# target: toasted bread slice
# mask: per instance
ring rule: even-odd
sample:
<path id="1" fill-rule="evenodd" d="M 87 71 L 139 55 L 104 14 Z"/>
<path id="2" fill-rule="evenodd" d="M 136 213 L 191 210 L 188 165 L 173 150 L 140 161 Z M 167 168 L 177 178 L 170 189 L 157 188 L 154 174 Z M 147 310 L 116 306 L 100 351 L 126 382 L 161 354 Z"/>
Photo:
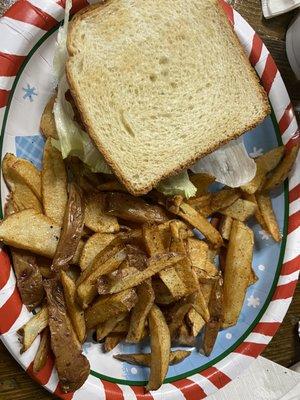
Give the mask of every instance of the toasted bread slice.
<path id="1" fill-rule="evenodd" d="M 259 124 L 269 112 L 268 100 L 223 11 L 216 0 L 110 0 L 91 9 L 87 9 L 75 18 L 71 25 L 68 40 L 69 57 L 66 70 L 72 94 L 82 117 L 83 122 L 90 136 L 116 175 L 131 193 L 138 195 L 145 194 L 162 179 L 176 173 L 192 164 L 198 159 Z"/>

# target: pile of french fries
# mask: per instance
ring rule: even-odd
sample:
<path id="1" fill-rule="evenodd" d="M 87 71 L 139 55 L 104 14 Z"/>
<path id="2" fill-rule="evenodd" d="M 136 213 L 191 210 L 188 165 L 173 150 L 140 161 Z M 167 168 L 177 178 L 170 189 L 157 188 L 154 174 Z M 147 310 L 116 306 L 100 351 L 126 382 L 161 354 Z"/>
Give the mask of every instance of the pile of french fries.
<path id="1" fill-rule="evenodd" d="M 169 366 L 185 359 L 191 352 L 182 350 L 172 351 L 171 345 L 195 346 L 207 356 L 212 352 L 219 330 L 236 324 L 243 304 L 247 288 L 257 280 L 252 267 L 254 240 L 253 232 L 247 225 L 248 219 L 254 216 L 263 229 L 276 241 L 281 241 L 281 235 L 273 210 L 269 192 L 285 180 L 297 155 L 298 147 L 285 154 L 283 146 L 276 148 L 256 159 L 257 173 L 252 181 L 238 189 L 224 188 L 214 194 L 208 191 L 214 179 L 206 174 L 191 175 L 191 179 L 197 188 L 197 196 L 186 201 L 180 196 L 168 198 L 154 190 L 142 198 L 132 197 L 114 177 L 91 173 L 76 157 L 64 160 L 48 138 L 44 151 L 42 172 L 38 171 L 32 164 L 11 154 L 6 154 L 2 167 L 4 178 L 11 192 L 6 207 L 6 215 L 0 226 L 0 238 L 10 249 L 18 286 L 24 304 L 31 310 L 38 307 L 38 311 L 19 331 L 22 353 L 30 348 L 37 336 L 42 335 L 33 366 L 35 373 L 42 369 L 50 352 L 54 354 L 56 367 L 63 391 L 74 391 L 83 384 L 89 373 L 89 363 L 81 350 L 88 331 L 93 330 L 104 351 L 109 352 L 120 342 L 139 343 L 150 337 L 151 354 L 115 354 L 117 360 L 150 367 L 150 372 L 147 390 L 157 390 L 165 379 Z M 196 338 L 203 329 L 203 342 L 199 345 Z M 194 235 L 195 229 L 203 235 L 202 241 Z"/>

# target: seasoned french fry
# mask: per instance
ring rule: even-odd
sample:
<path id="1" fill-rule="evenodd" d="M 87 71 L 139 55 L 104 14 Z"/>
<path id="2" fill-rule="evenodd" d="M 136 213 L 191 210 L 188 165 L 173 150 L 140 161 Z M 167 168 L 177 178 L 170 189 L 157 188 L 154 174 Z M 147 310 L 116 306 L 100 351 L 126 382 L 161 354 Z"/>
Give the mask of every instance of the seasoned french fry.
<path id="1" fill-rule="evenodd" d="M 85 244 L 81 254 L 80 260 L 79 262 L 81 270 L 85 270 L 86 269 L 92 265 L 94 260 L 98 253 L 104 249 L 114 238 L 115 237 L 113 234 L 99 233 L 95 233 L 89 238 Z"/>
<path id="2" fill-rule="evenodd" d="M 170 304 L 176 301 L 176 298 L 173 297 L 166 286 L 165 285 L 160 279 L 152 279 L 152 285 L 155 295 L 155 302 L 159 304 L 166 304 L 164 305 Z"/>
<path id="3" fill-rule="evenodd" d="M 118 322 L 114 328 L 112 332 L 113 333 L 126 333 L 127 335 L 129 328 L 130 322 L 128 317 L 127 317 L 121 321 Z M 141 340 L 144 338 L 147 331 L 147 330 L 145 326 Z"/>
<path id="4" fill-rule="evenodd" d="M 86 321 L 86 325 L 88 329 L 92 328 L 121 313 L 130 311 L 132 307 L 136 304 L 137 300 L 137 295 L 133 289 L 128 289 L 116 294 L 110 296 L 106 296 L 98 299 L 92 306 L 88 308 L 85 314 Z"/>
<path id="5" fill-rule="evenodd" d="M 110 288 L 112 286 L 126 277 L 130 275 L 134 275 L 138 270 L 138 269 L 134 267 L 130 267 L 127 258 L 126 260 L 122 262 L 118 269 L 106 275 L 102 276 L 99 277 L 97 281 L 98 294 L 103 295 L 109 294 Z"/>
<path id="6" fill-rule="evenodd" d="M 299 145 L 296 145 L 286 154 L 280 164 L 274 169 L 270 178 L 268 178 L 263 187 L 263 191 L 268 191 L 273 189 L 283 183 L 288 176 L 289 173 L 292 168 L 293 165 L 298 153 L 299 147 Z"/>
<path id="7" fill-rule="evenodd" d="M 240 221 L 235 220 L 232 225 L 231 233 L 227 251 L 226 262 L 224 277 L 224 318 L 223 327 L 231 326 L 236 324 L 239 315 L 243 304 L 246 292 L 251 276 L 254 241 L 253 231 Z"/>
<path id="8" fill-rule="evenodd" d="M 65 271 L 61 271 L 61 281 L 63 286 L 64 294 L 66 305 L 67 310 L 72 323 L 74 329 L 77 335 L 78 339 L 81 344 L 85 339 L 86 335 L 86 331 L 84 315 L 83 310 L 79 306 L 76 300 L 76 286 L 73 280 L 69 277 Z"/>
<path id="9" fill-rule="evenodd" d="M 36 314 L 25 324 L 17 332 L 20 336 L 20 341 L 22 345 L 20 352 L 23 353 L 29 349 L 33 342 L 40 333 L 47 327 L 48 323 L 48 310 L 47 306 L 43 306 L 43 308 Z"/>
<path id="10" fill-rule="evenodd" d="M 244 199 L 252 202 L 255 204 L 256 204 L 257 208 L 254 214 L 256 220 L 267 233 L 268 229 L 265 222 L 262 214 L 258 206 L 256 195 L 257 197 L 257 194 L 249 194 L 245 192 L 243 195 L 243 197 Z"/>
<path id="11" fill-rule="evenodd" d="M 155 297 L 153 289 L 151 283 L 151 279 L 145 281 L 138 287 L 136 292 L 139 300 L 132 310 L 131 313 L 129 330 L 126 338 L 126 342 L 132 343 L 136 343 L 140 342 L 143 335 L 146 320 L 149 312 L 154 302 Z"/>
<path id="12" fill-rule="evenodd" d="M 203 342 L 203 350 L 205 355 L 209 356 L 212 350 L 214 345 L 217 338 L 218 333 L 222 324 L 223 312 L 223 280 L 221 277 L 215 282 L 210 299 L 209 305 L 210 319 L 206 325 L 205 328 Z"/>
<path id="13" fill-rule="evenodd" d="M 246 221 L 249 218 L 257 211 L 257 207 L 255 203 L 246 200 L 240 199 L 239 199 L 230 206 L 224 209 L 219 210 L 220 213 L 224 215 L 229 216 L 242 222 Z"/>
<path id="14" fill-rule="evenodd" d="M 208 194 L 203 194 L 199 196 L 191 198 L 186 201 L 189 205 L 206 217 L 210 215 L 212 213 L 211 204 L 212 193 L 206 193 Z"/>
<path id="15" fill-rule="evenodd" d="M 182 346 L 194 347 L 196 344 L 196 339 L 189 331 L 189 329 L 186 323 L 184 321 L 180 327 L 179 327 L 177 336 L 175 339 L 176 344 Z"/>
<path id="16" fill-rule="evenodd" d="M 67 178 L 64 163 L 60 152 L 52 146 L 51 139 L 48 139 L 45 145 L 43 159 L 42 182 L 42 197 L 45 214 L 54 221 L 57 225 L 62 226 L 66 206 L 68 198 L 67 189 Z"/>
<path id="17" fill-rule="evenodd" d="M 100 277 L 109 273 L 116 270 L 120 265 L 126 258 L 127 255 L 125 247 L 117 252 L 110 258 L 105 262 L 97 267 L 84 281 L 77 286 L 77 297 L 80 304 L 83 308 L 87 308 L 87 307 L 91 302 L 97 294 L 98 290 L 97 285 L 97 281 Z"/>
<path id="18" fill-rule="evenodd" d="M 200 285 L 201 289 L 206 305 L 208 306 L 210 299 L 212 291 L 215 281 L 215 279 L 209 278 L 204 280 L 206 281 L 204 282 L 202 281 Z"/>
<path id="19" fill-rule="evenodd" d="M 217 248 L 221 246 L 223 242 L 222 238 L 218 231 L 211 225 L 207 219 L 186 203 L 183 203 L 179 206 L 180 210 L 178 213 L 179 216 L 196 228 L 204 235 L 213 246 Z"/>
<path id="20" fill-rule="evenodd" d="M 184 318 L 191 308 L 192 306 L 191 300 L 190 302 L 189 297 L 187 300 L 183 300 L 178 302 L 169 310 L 168 315 L 168 325 L 170 333 L 170 337 L 173 339 L 176 335 L 178 329 L 181 325 Z"/>
<path id="21" fill-rule="evenodd" d="M 51 138 L 58 139 L 54 116 L 53 113 L 53 109 L 54 103 L 56 99 L 56 95 L 53 95 L 47 103 L 42 115 L 41 120 L 40 128 L 43 135 L 46 139 Z"/>
<path id="22" fill-rule="evenodd" d="M 148 367 L 150 367 L 150 363 L 151 355 L 150 353 L 137 353 L 135 354 L 122 354 L 114 355 L 113 357 L 118 360 L 129 363 L 134 365 L 138 365 Z M 192 353 L 190 351 L 182 350 L 178 350 L 170 352 L 169 361 L 169 365 L 173 365 L 178 363 L 182 361 Z"/>
<path id="23" fill-rule="evenodd" d="M 66 268 L 72 260 L 75 254 L 82 234 L 84 217 L 84 204 L 81 191 L 79 187 L 74 183 L 69 184 L 69 194 L 66 206 L 63 220 L 63 224 L 59 240 L 53 260 L 51 268 L 53 271 L 58 272 Z"/>
<path id="24" fill-rule="evenodd" d="M 183 255 L 178 254 L 170 252 L 152 257 L 148 260 L 148 267 L 142 271 L 138 271 L 134 274 L 130 275 L 126 277 L 121 281 L 115 283 L 110 289 L 110 293 L 117 293 L 130 288 L 137 286 L 147 279 L 164 269 L 168 268 L 176 264 L 183 259 Z"/>
<path id="25" fill-rule="evenodd" d="M 71 264 L 75 265 L 79 265 L 81 256 L 85 245 L 86 243 L 82 240 L 80 240 L 78 244 L 74 255 L 71 261 Z"/>
<path id="26" fill-rule="evenodd" d="M 17 183 L 23 186 L 27 187 L 32 191 L 40 202 L 42 198 L 41 191 L 41 174 L 34 165 L 30 162 L 24 159 L 19 158 L 14 155 L 10 153 L 6 153 L 5 157 L 3 158 L 2 165 L 2 170 L 5 181 L 11 191 L 15 191 L 15 184 Z"/>
<path id="27" fill-rule="evenodd" d="M 187 244 L 188 254 L 192 264 L 192 267 L 200 269 L 205 269 L 205 267 L 208 257 L 208 247 L 207 243 L 196 238 L 188 238 L 187 240 Z"/>
<path id="28" fill-rule="evenodd" d="M 169 248 L 169 243 L 165 243 L 164 237 L 167 230 L 160 229 L 156 225 L 148 226 L 145 225 L 143 228 L 143 235 L 146 248 L 149 256 L 153 256 L 165 253 Z M 175 298 L 184 296 L 187 292 L 187 289 L 184 283 L 180 278 L 174 268 L 169 269 L 160 271 L 159 275 L 161 279 Z M 167 226 L 167 229 L 169 232 L 169 226 Z M 170 233 L 167 232 L 170 239 Z"/>
<path id="29" fill-rule="evenodd" d="M 208 305 L 205 298 L 203 294 L 202 287 L 200 286 L 197 292 L 191 295 L 190 299 L 193 309 L 199 313 L 203 318 L 206 322 L 210 320 L 210 315 Z"/>
<path id="30" fill-rule="evenodd" d="M 241 197 L 241 193 L 236 189 L 226 189 L 226 188 L 214 193 L 213 193 L 210 204 L 211 208 L 215 211 L 228 207 Z"/>
<path id="31" fill-rule="evenodd" d="M 192 335 L 195 337 L 196 337 L 204 326 L 205 325 L 205 321 L 199 313 L 193 308 L 188 311 L 186 318 L 191 330 Z"/>
<path id="32" fill-rule="evenodd" d="M 123 339 L 124 341 L 125 335 L 122 333 L 112 333 L 106 337 L 104 342 L 103 347 L 104 352 L 109 352 L 115 348 Z"/>
<path id="33" fill-rule="evenodd" d="M 12 192 L 12 199 L 15 204 L 16 208 L 20 211 L 28 209 L 33 209 L 42 214 L 43 212 L 43 208 L 41 202 L 28 186 L 24 185 L 20 183 L 16 182 L 14 185 L 14 189 Z"/>
<path id="34" fill-rule="evenodd" d="M 96 193 L 98 194 L 93 194 L 88 196 L 86 200 L 85 225 L 93 231 L 95 232 L 108 233 L 113 233 L 119 231 L 119 226 L 117 218 L 111 215 L 109 215 L 104 212 L 105 202 L 105 194 L 101 193 Z"/>
<path id="35" fill-rule="evenodd" d="M 53 258 L 55 253 L 60 235 L 60 227 L 55 224 L 51 219 L 30 209 L 31 210 L 25 210 L 8 216 L 0 225 L 0 238 L 5 244 L 47 257 Z"/>
<path id="36" fill-rule="evenodd" d="M 255 161 L 257 166 L 256 176 L 248 183 L 242 186 L 241 187 L 242 191 L 247 192 L 245 193 L 253 194 L 260 188 L 264 181 L 267 173 L 273 170 L 279 163 L 283 156 L 284 152 L 284 146 L 280 146 L 268 152 L 263 155 L 258 157 Z"/>
<path id="37" fill-rule="evenodd" d="M 207 192 L 208 188 L 215 180 L 216 179 L 212 176 L 208 174 L 204 173 L 199 173 L 197 174 L 191 174 L 189 178 L 190 178 L 191 181 L 197 189 L 197 196 L 204 194 Z"/>
<path id="38" fill-rule="evenodd" d="M 49 354 L 51 349 L 50 344 L 50 337 L 49 330 L 50 329 L 46 328 L 42 331 L 41 336 L 40 343 L 36 354 L 34 359 L 33 366 L 33 371 L 34 373 L 38 373 L 45 365 Z"/>
<path id="39" fill-rule="evenodd" d="M 273 209 L 271 199 L 269 195 L 265 193 L 260 193 L 256 195 L 256 197 L 259 209 L 264 221 L 267 228 L 267 233 L 268 231 L 276 242 L 280 242 L 282 237 L 279 228 Z"/>
<path id="40" fill-rule="evenodd" d="M 229 216 L 226 215 L 222 217 L 221 220 L 220 224 L 219 229 L 221 235 L 224 240 L 229 240 L 231 228 L 233 220 L 233 218 Z"/>
<path id="41" fill-rule="evenodd" d="M 147 390 L 155 390 L 159 388 L 163 382 L 167 373 L 168 369 L 169 361 L 169 356 L 171 348 L 171 343 L 169 329 L 164 317 L 160 309 L 155 305 L 153 305 L 149 313 L 150 342 L 151 344 L 150 369 L 150 374 L 148 383 L 146 387 Z"/>
<path id="42" fill-rule="evenodd" d="M 102 340 L 113 331 L 120 321 L 122 321 L 128 316 L 128 312 L 124 312 L 117 315 L 107 320 L 103 323 L 98 325 L 97 328 L 96 333 L 97 341 L 101 341 Z"/>

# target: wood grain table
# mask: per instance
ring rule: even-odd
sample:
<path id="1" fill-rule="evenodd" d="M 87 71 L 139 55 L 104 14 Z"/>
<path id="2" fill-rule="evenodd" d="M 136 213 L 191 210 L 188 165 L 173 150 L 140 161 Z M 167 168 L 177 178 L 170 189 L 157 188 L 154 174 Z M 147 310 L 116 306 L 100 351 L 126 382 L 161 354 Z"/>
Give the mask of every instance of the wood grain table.
<path id="1" fill-rule="evenodd" d="M 268 21 L 263 18 L 261 10 L 260 0 L 234 0 L 230 2 L 235 8 L 252 26 L 257 31 L 264 41 L 275 60 L 282 75 L 294 105 L 300 108 L 300 82 L 297 82 L 289 66 L 285 51 L 285 34 L 288 26 L 295 13 L 292 12 Z M 8 398 L 16 400 L 39 400 L 54 399 L 54 395 L 51 395 L 29 378 L 17 363 L 10 355 L 1 342 L 0 345 L 0 400 L 7 400 Z M 267 358 L 284 366 L 288 367 L 300 360 L 300 342 L 297 332 L 298 321 L 300 321 L 300 285 L 299 283 L 292 303 L 281 327 L 263 354 Z M 0 0 L 0 12 L 1 12 L 15 0 Z M 298 113 L 298 122 L 300 116 Z"/>

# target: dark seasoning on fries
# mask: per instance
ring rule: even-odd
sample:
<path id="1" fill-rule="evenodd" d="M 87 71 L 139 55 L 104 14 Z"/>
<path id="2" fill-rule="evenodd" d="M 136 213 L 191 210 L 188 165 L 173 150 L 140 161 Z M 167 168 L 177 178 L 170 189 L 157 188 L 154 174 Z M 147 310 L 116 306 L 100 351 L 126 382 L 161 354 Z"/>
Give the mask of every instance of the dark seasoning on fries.
<path id="1" fill-rule="evenodd" d="M 244 301 L 247 288 L 257 280 L 252 268 L 254 241 L 253 231 L 246 224 L 251 216 L 278 242 L 282 239 L 272 207 L 270 191 L 285 181 L 297 155 L 298 147 L 285 154 L 283 147 L 276 148 L 256 159 L 257 173 L 251 182 L 238 189 L 224 188 L 215 193 L 208 192 L 213 179 L 205 174 L 192 175 L 191 179 L 198 188 L 197 196 L 186 201 L 180 195 L 168 199 L 154 190 L 142 198 L 132 197 L 114 178 L 90 172 L 78 159 L 70 158 L 64 162 L 59 152 L 52 145 L 49 137 L 45 144 L 42 173 L 38 171 L 31 163 L 6 153 L 2 168 L 5 180 L 10 190 L 5 217 L 0 226 L 0 238 L 10 248 L 19 290 L 24 304 L 31 310 L 38 307 L 37 312 L 19 331 L 22 352 L 27 351 L 37 336 L 42 335 L 33 366 L 35 373 L 42 369 L 50 352 L 54 353 L 56 366 L 63 391 L 74 391 L 83 384 L 89 373 L 89 362 L 82 353 L 82 345 L 89 331 L 93 330 L 104 351 L 110 352 L 120 341 L 136 344 L 150 337 L 151 354 L 120 354 L 113 356 L 120 361 L 150 367 L 148 390 L 156 390 L 161 386 L 168 371 L 168 366 L 180 362 L 190 355 L 190 351 L 180 350 L 172 351 L 171 345 L 194 346 L 206 356 L 212 352 L 219 330 L 236 324 Z M 194 227 L 206 237 L 201 241 L 194 236 Z M 196 337 L 204 331 L 202 345 L 197 344 Z M 220 268 L 215 262 L 220 258 Z"/>

